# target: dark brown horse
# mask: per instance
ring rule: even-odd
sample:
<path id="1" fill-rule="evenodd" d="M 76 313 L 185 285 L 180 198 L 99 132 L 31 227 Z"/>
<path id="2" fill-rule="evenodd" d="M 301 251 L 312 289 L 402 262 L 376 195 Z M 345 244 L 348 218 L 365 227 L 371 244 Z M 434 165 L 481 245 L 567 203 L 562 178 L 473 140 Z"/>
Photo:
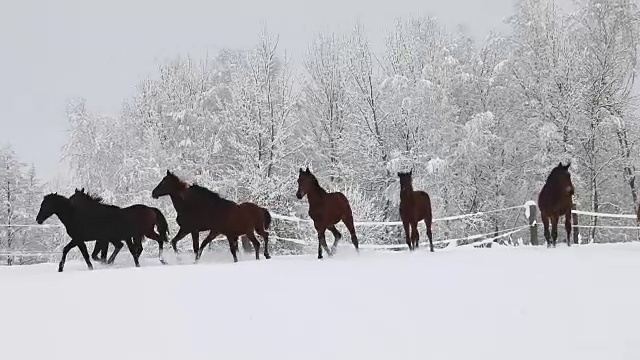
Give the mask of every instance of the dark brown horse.
<path id="1" fill-rule="evenodd" d="M 234 262 L 237 262 L 238 237 L 244 235 L 251 241 L 255 248 L 256 259 L 259 259 L 260 244 L 254 235 L 254 231 L 261 235 L 265 241 L 264 255 L 268 260 L 271 256 L 268 251 L 268 228 L 272 217 L 267 210 L 252 203 L 237 204 L 204 187 L 194 184 L 190 186 L 168 170 L 166 175 L 152 192 L 152 197 L 156 199 L 162 196 L 170 195 L 177 213 L 177 222 L 180 228 L 171 242 L 173 249 L 177 253 L 177 242 L 190 233 L 193 237 L 193 246 L 197 262 L 201 257 L 204 247 L 219 235 L 223 235 L 227 237 Z M 200 247 L 198 243 L 198 235 L 200 231 L 210 231 Z"/>
<path id="2" fill-rule="evenodd" d="M 420 221 L 424 221 L 431 252 L 434 251 L 432 239 L 432 210 L 430 197 L 425 191 L 414 191 L 412 184 L 412 170 L 408 173 L 398 173 L 400 184 L 400 201 L 399 210 L 404 229 L 407 244 L 410 251 L 416 250 L 419 246 L 419 234 L 417 226 Z"/>
<path id="3" fill-rule="evenodd" d="M 140 204 L 136 204 L 123 208 L 118 208 L 122 210 L 124 216 L 130 221 L 132 228 L 132 237 L 138 257 L 142 252 L 142 241 L 145 236 L 157 242 L 159 247 L 159 259 L 162 264 L 167 264 L 163 257 L 163 245 L 168 242 L 168 224 L 163 214 L 159 209 Z M 80 206 L 103 203 L 103 199 L 99 196 L 86 193 L 83 187 L 80 191 L 76 188 L 74 193 L 69 199 L 72 204 Z M 108 242 L 96 242 L 92 255 L 93 260 L 99 260 L 98 253 L 101 252 L 101 258 L 104 262 L 108 249 Z M 154 232 L 156 227 L 159 233 Z"/>
<path id="4" fill-rule="evenodd" d="M 305 171 L 299 168 L 298 189 L 296 193 L 296 198 L 301 199 L 306 195 L 309 203 L 309 209 L 308 213 L 314 223 L 318 236 L 318 259 L 323 259 L 322 249 L 331 257 L 336 250 L 337 245 L 342 236 L 335 226 L 338 222 L 342 221 L 348 229 L 354 247 L 359 253 L 359 246 L 353 222 L 353 217 L 350 205 L 344 194 L 340 192 L 335 192 L 329 193 L 320 186 L 318 181 L 307 167 Z M 331 231 L 334 236 L 334 242 L 330 251 L 327 245 L 325 237 L 325 233 L 327 229 Z"/>
<path id="5" fill-rule="evenodd" d="M 544 235 L 548 247 L 552 246 L 556 248 L 557 232 L 557 226 L 560 217 L 564 215 L 565 219 L 565 227 L 567 235 L 567 245 L 571 247 L 571 239 L 570 239 L 572 223 L 572 218 L 571 213 L 573 201 L 572 199 L 575 189 L 572 183 L 569 171 L 570 163 L 564 165 L 560 162 L 551 172 L 548 177 L 545 184 L 539 194 L 538 199 L 538 206 L 544 227 Z M 551 235 L 549 232 L 549 221 L 552 226 Z"/>

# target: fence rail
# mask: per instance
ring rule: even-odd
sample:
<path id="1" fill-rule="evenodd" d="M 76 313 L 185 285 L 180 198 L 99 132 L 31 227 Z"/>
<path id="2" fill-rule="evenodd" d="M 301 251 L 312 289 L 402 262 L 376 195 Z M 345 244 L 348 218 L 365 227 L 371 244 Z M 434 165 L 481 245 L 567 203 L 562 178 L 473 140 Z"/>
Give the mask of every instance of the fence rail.
<path id="1" fill-rule="evenodd" d="M 523 209 L 527 224 L 510 228 L 448 239 L 435 240 L 433 245 L 446 245 L 465 246 L 470 245 L 477 246 L 491 243 L 499 239 L 510 238 L 514 235 L 520 233 L 526 229 L 529 229 L 530 244 L 535 245 L 539 244 L 537 230 L 541 224 L 537 222 L 537 204 L 532 201 L 527 201 L 526 204 L 466 214 L 442 217 L 433 219 L 433 223 L 448 221 L 454 221 L 484 216 L 517 209 Z M 637 219 L 636 214 L 623 214 L 599 213 L 577 210 L 572 210 L 573 218 L 574 242 L 578 242 L 580 228 L 596 229 L 640 230 L 640 226 L 608 225 L 584 225 L 578 224 L 577 215 L 595 217 L 625 219 Z M 62 249 L 57 249 L 50 251 L 35 251 L 31 252 L 27 250 L 5 251 L 0 251 L 0 256 L 31 257 L 48 257 L 60 254 Z M 402 221 L 355 221 L 354 226 L 359 227 L 384 226 L 393 227 L 402 226 Z M 312 246 L 317 244 L 315 239 L 309 240 L 280 236 L 273 234 L 270 239 L 287 242 L 303 246 Z M 403 249 L 408 247 L 405 243 L 391 244 L 375 244 L 363 243 L 360 248 L 367 249 Z M 35 227 L 40 228 L 63 228 L 63 224 L 0 224 L 0 228 L 4 227 L 27 228 Z M 286 222 L 301 223 L 312 223 L 311 219 L 273 213 L 271 218 Z M 426 242 L 421 242 L 421 245 L 426 245 Z M 224 239 L 220 237 L 214 240 Z"/>

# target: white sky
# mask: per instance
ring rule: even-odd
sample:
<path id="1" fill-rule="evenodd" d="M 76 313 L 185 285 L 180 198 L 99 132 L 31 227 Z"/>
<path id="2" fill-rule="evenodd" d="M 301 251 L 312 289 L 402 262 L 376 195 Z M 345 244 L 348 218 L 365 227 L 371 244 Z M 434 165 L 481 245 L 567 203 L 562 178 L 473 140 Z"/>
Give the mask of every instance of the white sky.
<path id="1" fill-rule="evenodd" d="M 300 64 L 300 57 L 315 34 L 330 30 L 347 31 L 360 19 L 374 45 L 381 43 L 385 27 L 392 25 L 394 18 L 419 14 L 434 15 L 446 26 L 453 27 L 457 24 L 466 24 L 469 31 L 481 40 L 490 29 L 503 27 L 502 20 L 513 12 L 513 0 L 329 0 L 317 1 L 289 0 L 181 0 L 177 1 L 155 0 L 115 0 L 103 1 L 71 0 L 2 0 L 0 7 L 0 113 L 1 130 L 0 144 L 10 142 L 23 161 L 35 164 L 42 178 L 46 180 L 66 171 L 66 167 L 60 165 L 61 148 L 66 140 L 66 121 L 64 113 L 67 100 L 72 97 L 85 97 L 90 111 L 117 113 L 123 100 L 133 95 L 135 85 L 144 77 L 155 74 L 158 63 L 169 57 L 190 53 L 200 56 L 227 47 L 246 48 L 256 43 L 261 24 L 265 22 L 271 32 L 280 34 L 280 46 L 294 56 L 294 61 Z"/>

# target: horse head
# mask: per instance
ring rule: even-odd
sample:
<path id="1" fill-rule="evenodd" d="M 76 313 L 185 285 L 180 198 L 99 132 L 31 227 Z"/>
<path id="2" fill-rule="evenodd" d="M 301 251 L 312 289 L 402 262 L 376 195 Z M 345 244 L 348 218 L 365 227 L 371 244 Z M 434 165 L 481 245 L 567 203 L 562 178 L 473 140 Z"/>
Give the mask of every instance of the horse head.
<path id="1" fill-rule="evenodd" d="M 174 174 L 167 169 L 166 174 L 157 186 L 153 189 L 152 194 L 152 198 L 157 199 L 160 197 L 173 194 L 182 190 L 186 188 L 186 184 L 181 180 Z"/>
<path id="2" fill-rule="evenodd" d="M 296 197 L 301 200 L 307 194 L 308 194 L 314 182 L 315 178 L 311 173 L 308 167 L 304 171 L 301 167 L 299 170 L 299 176 L 297 181 L 298 183 L 298 188 L 296 193 Z"/>
<path id="3" fill-rule="evenodd" d="M 58 211 L 58 207 L 59 201 L 62 197 L 56 193 L 51 193 L 44 196 L 42 203 L 41 201 L 40 209 L 36 217 L 36 223 L 41 224 Z"/>
<path id="4" fill-rule="evenodd" d="M 571 164 L 570 162 L 565 165 L 564 166 L 561 161 L 551 172 L 547 181 L 552 183 L 566 195 L 573 196 L 575 191 L 575 187 L 572 183 L 571 176 L 569 170 L 568 170 Z"/>
<path id="5" fill-rule="evenodd" d="M 401 191 L 402 190 L 407 189 L 412 189 L 412 172 L 413 168 L 408 172 L 398 172 L 397 174 L 399 178 Z"/>

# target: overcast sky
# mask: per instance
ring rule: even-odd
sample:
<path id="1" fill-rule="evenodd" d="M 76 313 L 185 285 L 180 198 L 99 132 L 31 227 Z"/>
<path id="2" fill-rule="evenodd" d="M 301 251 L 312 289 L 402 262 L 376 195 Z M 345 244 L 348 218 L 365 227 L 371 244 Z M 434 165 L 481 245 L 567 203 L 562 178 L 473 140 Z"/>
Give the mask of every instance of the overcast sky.
<path id="1" fill-rule="evenodd" d="M 247 47 L 256 43 L 262 22 L 266 23 L 269 30 L 280 35 L 281 48 L 290 52 L 298 64 L 310 40 L 319 32 L 335 30 L 347 31 L 360 19 L 373 43 L 381 43 L 385 27 L 392 25 L 394 18 L 420 14 L 437 16 L 445 26 L 453 27 L 464 23 L 476 38 L 483 39 L 491 28 L 503 28 L 503 19 L 513 12 L 513 0 L 325 0 L 321 1 L 285 0 L 181 0 L 177 1 L 155 0 L 115 0 L 103 1 L 71 0 L 3 0 L 0 6 L 0 98 L 1 144 L 11 143 L 23 161 L 35 164 L 42 178 L 47 180 L 67 169 L 59 163 L 62 147 L 66 140 L 66 121 L 64 113 L 67 99 L 74 97 L 85 97 L 90 111 L 117 113 L 123 100 L 133 95 L 135 85 L 143 78 L 154 74 L 158 63 L 169 57 L 190 53 L 200 56 L 213 53 L 224 47 Z"/>

